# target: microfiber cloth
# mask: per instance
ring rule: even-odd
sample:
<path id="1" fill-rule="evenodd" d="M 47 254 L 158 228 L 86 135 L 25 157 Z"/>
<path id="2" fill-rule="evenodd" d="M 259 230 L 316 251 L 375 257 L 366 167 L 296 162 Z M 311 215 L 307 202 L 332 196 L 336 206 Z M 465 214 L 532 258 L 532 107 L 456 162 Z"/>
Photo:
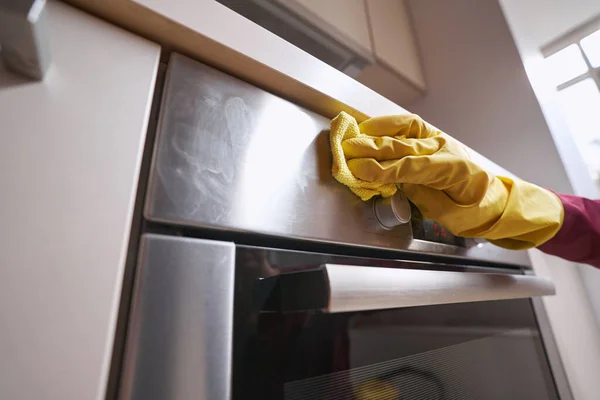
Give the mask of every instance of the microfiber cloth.
<path id="1" fill-rule="evenodd" d="M 331 121 L 330 142 L 333 159 L 332 173 L 335 179 L 348 187 L 358 196 L 363 200 L 367 200 L 376 195 L 380 195 L 384 197 L 390 197 L 398 190 L 395 183 L 371 182 L 362 180 L 355 177 L 349 169 L 342 145 L 344 140 L 362 137 L 368 138 L 368 136 L 361 133 L 358 125 L 355 119 L 345 112 L 341 112 L 338 116 Z"/>

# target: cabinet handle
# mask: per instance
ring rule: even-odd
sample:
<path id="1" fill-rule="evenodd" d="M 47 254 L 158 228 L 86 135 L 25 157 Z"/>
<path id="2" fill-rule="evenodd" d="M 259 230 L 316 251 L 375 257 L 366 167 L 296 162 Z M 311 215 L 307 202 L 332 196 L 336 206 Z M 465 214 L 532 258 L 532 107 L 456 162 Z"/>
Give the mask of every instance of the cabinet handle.
<path id="1" fill-rule="evenodd" d="M 551 280 L 542 277 L 493 273 L 458 272 L 386 268 L 326 264 L 317 269 L 288 273 L 260 280 L 257 299 L 262 298 L 260 307 L 264 311 L 287 312 L 309 310 L 319 310 L 331 313 L 422 306 L 494 300 L 525 298 L 555 294 L 555 287 Z"/>
<path id="2" fill-rule="evenodd" d="M 47 19 L 46 0 L 0 0 L 0 55 L 8 68 L 18 73 L 37 80 L 42 80 L 50 63 L 50 55 L 46 27 Z"/>

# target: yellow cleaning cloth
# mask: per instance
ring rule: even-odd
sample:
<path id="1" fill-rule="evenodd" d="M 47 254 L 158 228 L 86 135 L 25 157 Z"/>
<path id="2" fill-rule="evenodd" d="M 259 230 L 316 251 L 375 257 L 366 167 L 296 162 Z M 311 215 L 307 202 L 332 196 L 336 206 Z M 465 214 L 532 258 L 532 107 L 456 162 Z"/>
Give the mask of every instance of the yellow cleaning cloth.
<path id="1" fill-rule="evenodd" d="M 414 114 L 395 115 L 369 119 L 359 125 L 353 117 L 343 112 L 331 121 L 330 141 L 333 158 L 332 172 L 334 177 L 365 201 L 376 195 L 388 197 L 395 193 L 399 184 L 404 193 L 419 209 L 426 218 L 437 221 L 448 228 L 453 234 L 465 237 L 483 237 L 500 246 L 512 249 L 524 249 L 538 246 L 550 239 L 556 234 L 562 225 L 563 211 L 562 203 L 553 193 L 530 183 L 505 177 L 492 175 L 470 160 L 467 150 L 451 137 L 433 127 Z"/>

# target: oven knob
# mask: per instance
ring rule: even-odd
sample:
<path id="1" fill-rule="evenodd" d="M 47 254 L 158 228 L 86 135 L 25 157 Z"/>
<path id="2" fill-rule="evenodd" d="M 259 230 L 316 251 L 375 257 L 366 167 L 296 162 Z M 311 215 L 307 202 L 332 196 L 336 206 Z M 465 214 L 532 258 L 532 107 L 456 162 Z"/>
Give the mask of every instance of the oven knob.
<path id="1" fill-rule="evenodd" d="M 386 198 L 378 197 L 374 202 L 374 209 L 375 215 L 380 225 L 387 229 L 391 229 L 395 227 L 409 222 L 411 217 L 411 208 L 408 201 L 402 192 L 398 191 L 393 196 Z"/>

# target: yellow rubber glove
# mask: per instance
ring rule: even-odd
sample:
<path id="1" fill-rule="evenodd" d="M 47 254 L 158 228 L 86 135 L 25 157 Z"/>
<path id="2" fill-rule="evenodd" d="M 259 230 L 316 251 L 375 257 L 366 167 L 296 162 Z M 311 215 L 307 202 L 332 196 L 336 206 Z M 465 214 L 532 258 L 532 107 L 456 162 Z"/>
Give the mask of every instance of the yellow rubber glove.
<path id="1" fill-rule="evenodd" d="M 482 237 L 499 246 L 511 249 L 525 249 L 538 246 L 552 238 L 560 229 L 563 219 L 563 207 L 561 201 L 552 192 L 526 182 L 491 174 L 470 160 L 467 150 L 458 142 L 430 125 L 414 114 L 388 116 L 369 119 L 358 125 L 354 118 L 342 111 L 331 123 L 330 141 L 333 157 L 332 175 L 365 201 L 376 195 L 388 197 L 395 193 L 398 185 L 404 193 L 419 209 L 425 218 L 435 221 L 443 225 L 456 235 L 466 237 Z"/>

